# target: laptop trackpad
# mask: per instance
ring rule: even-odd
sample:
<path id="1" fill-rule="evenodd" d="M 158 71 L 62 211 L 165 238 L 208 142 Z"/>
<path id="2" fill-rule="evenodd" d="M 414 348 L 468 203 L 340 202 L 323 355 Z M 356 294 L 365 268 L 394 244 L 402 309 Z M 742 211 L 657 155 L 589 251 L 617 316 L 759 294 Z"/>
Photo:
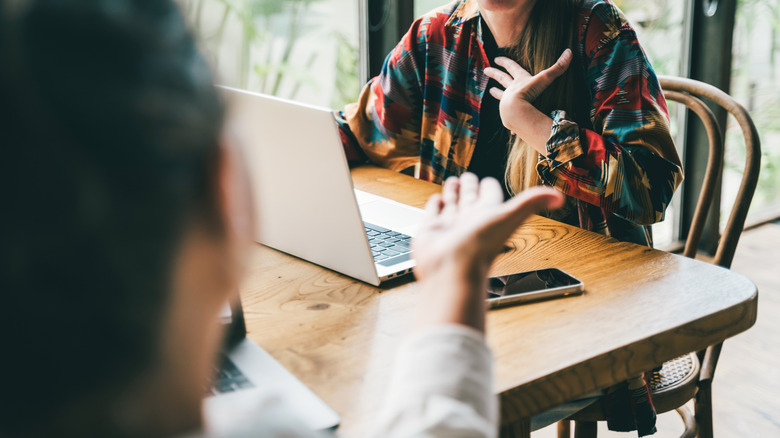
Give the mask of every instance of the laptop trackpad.
<path id="1" fill-rule="evenodd" d="M 362 219 L 367 222 L 398 231 L 410 235 L 414 235 L 420 222 L 425 214 L 423 210 L 407 206 L 403 204 L 384 198 L 356 190 L 357 197 Z"/>

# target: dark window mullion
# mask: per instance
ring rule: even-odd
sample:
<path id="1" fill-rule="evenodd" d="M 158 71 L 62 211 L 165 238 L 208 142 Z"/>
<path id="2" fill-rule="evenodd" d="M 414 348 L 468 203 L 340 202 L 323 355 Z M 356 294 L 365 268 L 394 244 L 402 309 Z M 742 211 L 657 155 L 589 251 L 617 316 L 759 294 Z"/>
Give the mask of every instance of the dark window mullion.
<path id="1" fill-rule="evenodd" d="M 732 53 L 732 46 L 737 0 L 693 0 L 690 23 L 690 40 L 689 77 L 711 84 L 728 93 L 730 88 Z M 686 180 L 682 190 L 682 203 L 680 223 L 680 239 L 687 238 L 706 167 L 708 155 L 708 137 L 702 125 L 698 123 L 689 123 L 687 127 L 685 137 L 684 163 Z M 720 204 L 720 187 L 718 187 L 703 231 L 700 249 L 713 255 L 719 238 Z M 711 107 L 725 135 L 727 112 L 722 108 L 711 106 Z"/>
<path id="2" fill-rule="evenodd" d="M 360 0 L 362 22 L 361 43 L 365 44 L 364 51 L 364 63 L 360 79 L 364 82 L 378 74 L 388 53 L 393 49 L 408 29 L 414 18 L 414 0 Z"/>

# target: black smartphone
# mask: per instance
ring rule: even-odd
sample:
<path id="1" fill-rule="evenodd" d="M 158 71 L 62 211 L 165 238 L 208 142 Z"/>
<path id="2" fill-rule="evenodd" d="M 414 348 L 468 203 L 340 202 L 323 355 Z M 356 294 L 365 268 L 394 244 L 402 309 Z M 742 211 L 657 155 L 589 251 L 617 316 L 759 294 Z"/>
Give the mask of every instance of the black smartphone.
<path id="1" fill-rule="evenodd" d="M 550 268 L 489 278 L 487 294 L 488 309 L 504 307 L 527 302 L 572 295 L 581 294 L 584 290 L 583 282 L 559 269 Z"/>

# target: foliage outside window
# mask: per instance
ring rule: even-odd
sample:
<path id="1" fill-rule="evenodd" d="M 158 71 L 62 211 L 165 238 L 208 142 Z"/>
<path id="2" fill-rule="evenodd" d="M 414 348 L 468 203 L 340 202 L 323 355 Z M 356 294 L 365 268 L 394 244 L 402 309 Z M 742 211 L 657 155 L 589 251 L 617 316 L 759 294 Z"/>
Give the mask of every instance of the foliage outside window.
<path id="1" fill-rule="evenodd" d="M 360 87 L 358 80 L 358 19 L 357 2 L 353 0 L 182 0 L 181 4 L 186 16 L 198 35 L 201 43 L 218 73 L 218 83 L 328 107 L 341 108 L 346 103 L 356 100 Z"/>
<path id="2" fill-rule="evenodd" d="M 752 116 L 761 140 L 762 160 L 757 190 L 748 217 L 748 223 L 780 216 L 780 137 L 780 43 L 780 0 L 740 0 L 738 4 L 732 54 L 731 94 L 745 106 Z M 738 125 L 732 120 L 727 129 L 726 138 L 726 154 L 723 189 L 723 218 L 724 222 L 736 196 L 744 164 L 744 142 Z"/>

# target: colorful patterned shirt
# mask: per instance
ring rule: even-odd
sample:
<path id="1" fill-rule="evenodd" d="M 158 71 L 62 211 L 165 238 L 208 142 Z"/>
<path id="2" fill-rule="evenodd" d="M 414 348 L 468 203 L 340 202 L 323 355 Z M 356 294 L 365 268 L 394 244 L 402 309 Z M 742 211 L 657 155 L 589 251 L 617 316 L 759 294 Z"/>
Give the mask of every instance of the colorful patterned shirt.
<path id="1" fill-rule="evenodd" d="M 583 228 L 637 243 L 651 244 L 648 225 L 662 220 L 666 208 L 683 177 L 679 159 L 669 132 L 667 107 L 656 76 L 637 40 L 636 35 L 621 12 L 607 0 L 583 0 L 577 15 L 577 43 L 572 49 L 582 66 L 583 76 L 580 85 L 585 88 L 590 99 L 589 126 L 580 126 L 560 111 L 552 112 L 553 127 L 547 146 L 547 157 L 541 155 L 537 168 L 541 181 L 562 191 L 576 208 L 568 221 Z M 346 107 L 343 117 L 362 151 L 371 162 L 398 171 L 419 165 L 418 178 L 437 183 L 467 170 L 479 133 L 481 104 L 488 81 L 483 69 L 490 65 L 483 47 L 477 0 L 457 0 L 418 19 L 385 61 L 381 74 L 370 81 L 361 92 L 358 102 Z"/>

